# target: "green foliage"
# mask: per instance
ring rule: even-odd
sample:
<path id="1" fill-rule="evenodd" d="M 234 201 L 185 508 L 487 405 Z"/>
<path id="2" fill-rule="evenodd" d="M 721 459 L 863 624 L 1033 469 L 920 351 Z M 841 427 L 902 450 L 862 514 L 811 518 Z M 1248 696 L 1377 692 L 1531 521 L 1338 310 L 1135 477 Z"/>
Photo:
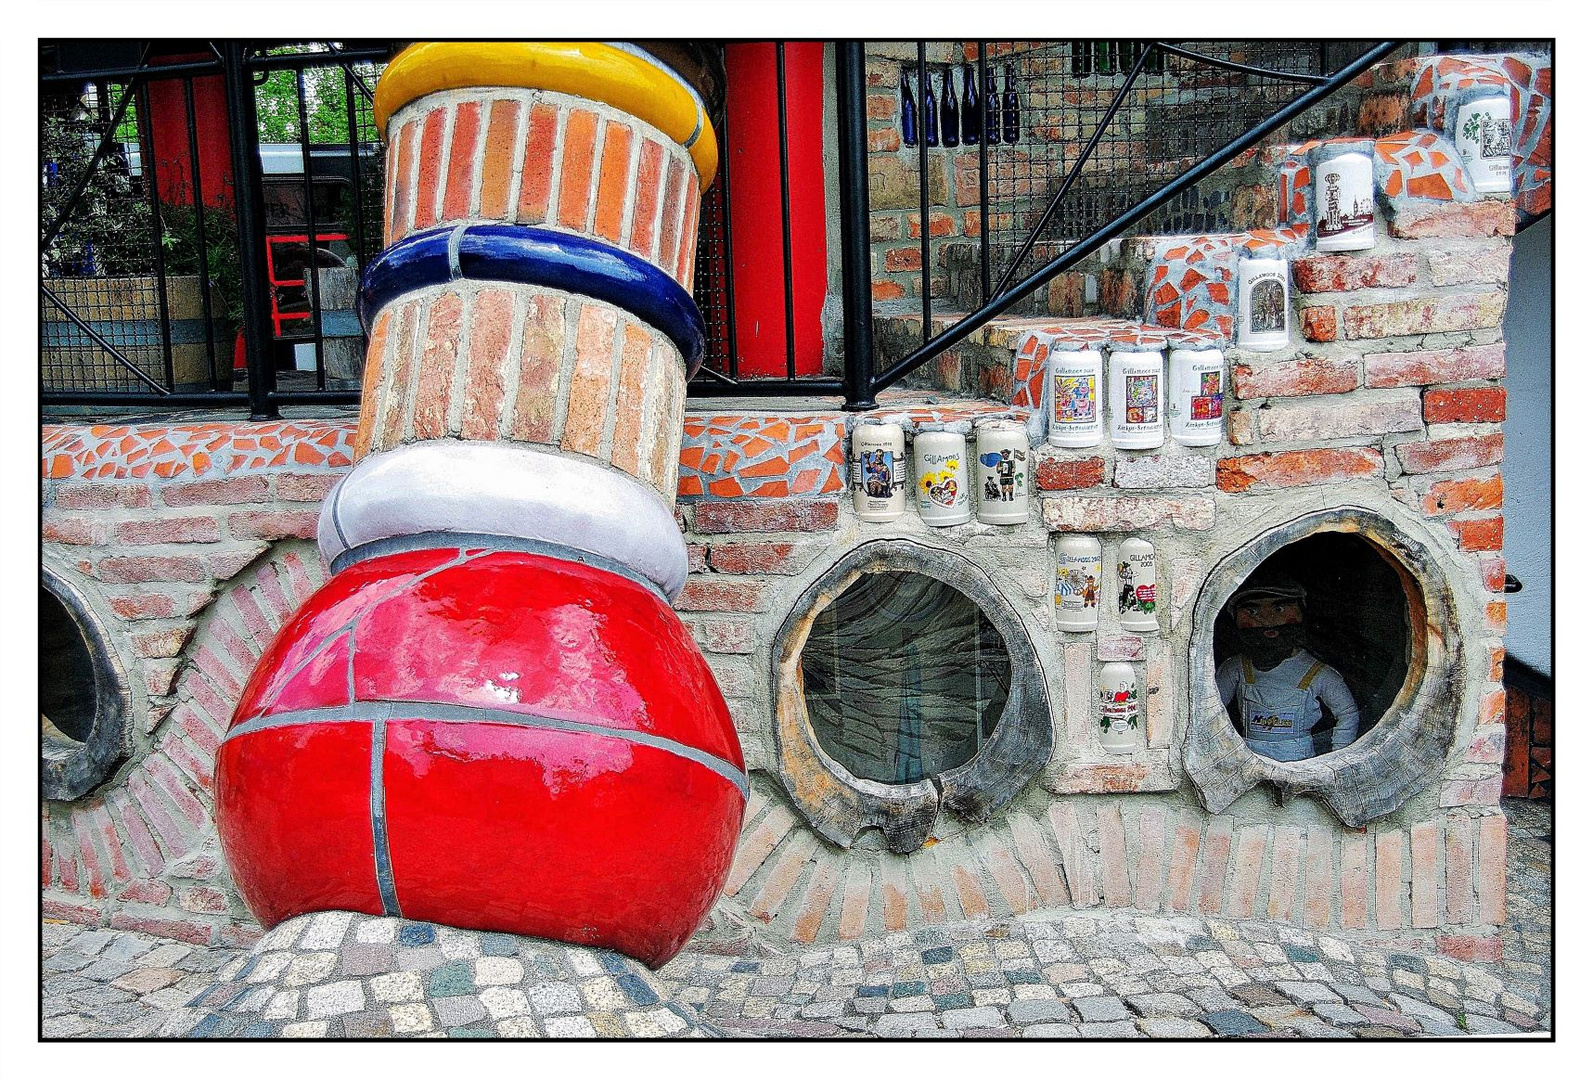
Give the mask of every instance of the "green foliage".
<path id="1" fill-rule="evenodd" d="M 299 73 L 288 70 L 274 71 L 256 87 L 256 106 L 260 142 L 306 142 L 314 144 L 346 144 L 349 140 L 349 116 L 351 103 L 355 111 L 355 132 L 358 142 L 375 141 L 378 137 L 371 119 L 369 103 L 356 82 L 352 89 L 352 104 L 343 67 L 333 64 L 327 66 L 306 68 L 302 74 L 304 109 L 309 135 L 308 141 L 301 138 Z M 381 68 L 368 63 L 353 64 L 354 72 L 368 89 L 373 87 Z M 305 52 L 303 48 L 285 47 L 271 50 L 272 55 Z M 312 52 L 324 52 L 322 48 L 311 48 Z"/>
<path id="2" fill-rule="evenodd" d="M 70 276 L 92 273 L 109 276 L 145 274 L 153 271 L 152 230 L 149 204 L 129 174 L 126 159 L 114 144 L 97 168 L 63 228 L 41 256 L 44 276 Z M 101 130 L 77 99 L 48 102 L 40 126 L 40 240 L 60 217 L 99 144 Z"/>
<path id="3" fill-rule="evenodd" d="M 230 210 L 232 199 L 229 191 L 223 206 L 206 209 L 202 217 L 193 206 L 181 204 L 162 207 L 162 229 L 161 242 L 166 275 L 199 275 L 207 278 L 211 286 L 212 317 L 234 327 L 242 324 L 242 295 L 241 266 L 236 218 Z M 199 240 L 203 225 L 204 261 L 201 267 Z"/>

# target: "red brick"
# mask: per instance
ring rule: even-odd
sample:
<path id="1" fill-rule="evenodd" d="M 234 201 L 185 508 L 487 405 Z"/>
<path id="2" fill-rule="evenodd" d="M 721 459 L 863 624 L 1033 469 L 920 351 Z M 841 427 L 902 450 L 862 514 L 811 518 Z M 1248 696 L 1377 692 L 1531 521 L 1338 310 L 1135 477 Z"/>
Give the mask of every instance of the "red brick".
<path id="1" fill-rule="evenodd" d="M 1505 347 L 1503 343 L 1443 350 L 1376 354 L 1366 357 L 1366 386 L 1375 388 L 1501 378 L 1505 376 Z"/>
<path id="2" fill-rule="evenodd" d="M 1384 467 L 1382 453 L 1369 447 L 1339 449 L 1317 449 L 1252 455 L 1219 459 L 1216 468 L 1217 489 L 1228 492 L 1242 492 L 1253 488 L 1272 489 L 1295 487 L 1381 475 Z"/>
<path id="3" fill-rule="evenodd" d="M 596 147 L 597 115 L 592 111 L 580 108 L 571 110 L 565 125 L 557 217 L 557 224 L 584 231 L 590 207 L 591 185 Z"/>
<path id="4" fill-rule="evenodd" d="M 127 544 L 210 543 L 221 539 L 219 522 L 212 516 L 165 518 L 147 521 L 122 522 L 116 526 L 115 535 L 118 540 Z"/>
<path id="5" fill-rule="evenodd" d="M 104 914 L 96 908 L 69 903 L 58 899 L 45 897 L 41 901 L 41 913 L 44 918 L 58 920 L 86 926 L 103 926 Z"/>
<path id="6" fill-rule="evenodd" d="M 1411 927 L 1419 929 L 1430 929 L 1438 926 L 1437 895 L 1437 881 L 1438 835 L 1436 822 L 1428 821 L 1411 825 L 1410 835 L 1412 871 Z"/>
<path id="7" fill-rule="evenodd" d="M 552 155 L 558 122 L 558 113 L 554 107 L 544 102 L 532 106 L 528 119 L 517 213 L 517 220 L 528 223 L 538 223 L 547 219 L 553 163 Z"/>
<path id="8" fill-rule="evenodd" d="M 1294 921 L 1295 899 L 1299 884 L 1301 829 L 1294 826 L 1280 826 L 1275 829 L 1272 859 L 1272 873 L 1268 891 L 1267 917 L 1272 920 L 1290 922 Z"/>
<path id="9" fill-rule="evenodd" d="M 1395 432 L 1419 430 L 1422 426 L 1421 405 L 1418 392 L 1411 390 L 1376 391 L 1347 401 L 1324 398 L 1288 399 L 1273 403 L 1267 408 L 1255 410 L 1257 432 L 1263 440 L 1271 442 L 1293 442 L 1384 435 Z"/>
<path id="10" fill-rule="evenodd" d="M 1251 825 L 1241 830 L 1234 852 L 1234 878 L 1225 906 L 1226 916 L 1247 919 L 1253 917 L 1260 884 L 1260 877 L 1267 840 L 1267 827 L 1263 825 Z"/>
<path id="11" fill-rule="evenodd" d="M 210 818 L 205 808 L 183 783 L 175 770 L 161 753 L 154 753 L 145 758 L 145 763 L 151 777 L 169 796 L 188 822 L 196 828 L 205 826 Z"/>
<path id="12" fill-rule="evenodd" d="M 1300 311 L 1301 331 L 1306 340 L 1317 343 L 1332 342 L 1338 339 L 1338 320 L 1336 307 L 1329 305 L 1303 307 Z"/>
<path id="13" fill-rule="evenodd" d="M 206 569 L 210 576 L 222 581 L 229 580 L 266 550 L 269 546 L 266 541 L 258 539 L 249 539 L 206 555 L 203 559 Z"/>
<path id="14" fill-rule="evenodd" d="M 481 130 L 480 101 L 463 101 L 455 107 L 453 127 L 450 136 L 449 166 L 441 216 L 443 220 L 458 220 L 468 215 L 475 191 L 475 174 L 476 154 Z"/>
<path id="15" fill-rule="evenodd" d="M 1313 825 L 1308 827 L 1305 858 L 1305 884 L 1303 908 L 1304 925 L 1313 929 L 1324 929 L 1329 926 L 1331 915 L 1331 897 L 1334 881 L 1332 871 L 1333 832 L 1328 827 Z"/>
<path id="16" fill-rule="evenodd" d="M 1131 902 L 1123 824 L 1119 807 L 1115 805 L 1104 805 L 1098 811 L 1099 845 L 1102 863 L 1103 891 L 1106 905 L 1116 907 L 1128 906 Z"/>
<path id="17" fill-rule="evenodd" d="M 1487 477 L 1456 480 L 1444 480 L 1434 483 L 1422 500 L 1421 505 L 1424 512 L 1430 515 L 1477 510 L 1499 509 L 1502 505 L 1502 480 L 1500 474 L 1495 473 Z"/>
<path id="18" fill-rule="evenodd" d="M 750 612 L 767 610 L 769 585 L 760 581 L 721 581 L 708 578 L 697 577 L 689 579 L 674 602 L 677 609 L 683 611 Z"/>
<path id="19" fill-rule="evenodd" d="M 1508 281 L 1511 249 L 1509 244 L 1492 244 L 1486 250 L 1468 249 L 1452 250 L 1444 249 L 1428 251 L 1426 257 L 1431 276 L 1431 284 L 1436 287 L 1448 287 L 1461 284 L 1501 284 Z"/>
<path id="20" fill-rule="evenodd" d="M 1490 964 L 1498 964 L 1502 962 L 1504 953 L 1503 940 L 1501 936 L 1465 935 L 1440 935 L 1438 939 L 1439 951 L 1445 955 L 1466 962 Z"/>
<path id="21" fill-rule="evenodd" d="M 1367 838 L 1365 833 L 1345 835 L 1341 844 L 1341 874 L 1340 878 L 1341 922 L 1346 929 L 1361 929 L 1367 926 Z"/>
<path id="22" fill-rule="evenodd" d="M 181 738 L 167 740 L 163 745 L 164 751 L 178 767 L 195 785 L 203 793 L 210 796 L 214 787 L 214 769 L 213 758 L 200 754 Z"/>
<path id="23" fill-rule="evenodd" d="M 1232 825 L 1229 819 L 1214 820 L 1207 833 L 1201 864 L 1198 909 L 1201 914 L 1211 916 L 1220 915 L 1229 862 L 1229 854 L 1232 843 Z"/>
<path id="24" fill-rule="evenodd" d="M 836 527 L 838 522 L 838 503 L 833 500 L 795 500 L 744 499 L 719 502 L 701 502 L 694 507 L 695 531 L 701 534 L 774 532 L 790 531 L 803 532 L 827 531 Z"/>
<path id="25" fill-rule="evenodd" d="M 140 772 L 135 771 L 128 779 L 127 786 L 143 817 L 164 842 L 163 849 L 175 858 L 188 851 L 190 846 L 183 832 L 166 808 L 163 801 Z"/>
<path id="26" fill-rule="evenodd" d="M 146 556 L 111 556 L 101 559 L 94 574 L 99 580 L 110 583 L 167 582 L 173 581 L 202 582 L 208 577 L 205 565 L 198 557 L 190 555 L 150 555 Z"/>
<path id="27" fill-rule="evenodd" d="M 954 218 L 947 214 L 932 210 L 929 216 L 929 231 L 932 238 L 952 235 L 956 231 Z M 913 239 L 921 238 L 920 216 L 916 213 L 907 215 L 908 236 Z M 913 252 L 919 252 L 914 247 Z M 916 269 L 916 266 L 907 269 Z"/>
<path id="28" fill-rule="evenodd" d="M 154 878 L 164 871 L 165 862 L 160 849 L 138 809 L 124 793 L 116 792 L 108 799 L 107 803 L 115 820 L 120 824 L 133 850 L 138 856 L 147 875 Z"/>
<path id="29" fill-rule="evenodd" d="M 72 815 L 71 823 L 82 859 L 89 895 L 96 898 L 105 898 L 108 894 L 108 875 L 106 869 L 102 864 L 99 853 L 91 835 L 92 830 L 86 814 L 79 812 Z"/>
<path id="30" fill-rule="evenodd" d="M 483 144 L 482 176 L 480 186 L 479 211 L 481 217 L 489 219 L 503 219 L 508 213 L 509 185 L 512 179 L 514 147 L 513 143 L 518 125 L 520 104 L 510 100 L 498 100 L 491 103 L 486 133 Z"/>
<path id="31" fill-rule="evenodd" d="M 745 617 L 719 617 L 692 619 L 693 636 L 706 652 L 737 655 L 750 654 L 755 649 L 756 637 L 753 623 Z"/>
<path id="32" fill-rule="evenodd" d="M 82 510 L 105 509 L 120 507 L 133 508 L 148 508 L 151 504 L 150 488 L 141 484 L 75 483 L 58 485 L 53 502 L 56 508 L 64 510 Z"/>
<path id="33" fill-rule="evenodd" d="M 78 546 L 92 546 L 105 544 L 107 536 L 107 530 L 104 523 L 87 516 L 72 516 L 46 511 L 41 518 L 41 539 L 46 543 L 54 543 Z"/>
<path id="34" fill-rule="evenodd" d="M 1499 423 L 1505 420 L 1507 393 L 1504 387 L 1485 387 L 1481 388 L 1446 390 L 1429 389 L 1423 393 L 1423 416 L 1428 423 Z"/>
<path id="35" fill-rule="evenodd" d="M 317 535 L 318 511 L 305 510 L 301 511 L 249 511 L 230 514 L 228 520 L 228 528 L 234 536 L 273 540 L 291 537 L 314 540 Z"/>
<path id="36" fill-rule="evenodd" d="M 169 901 L 172 895 L 172 888 L 163 882 L 154 880 L 142 880 L 132 882 L 117 893 L 118 899 L 130 902 L 163 905 Z"/>
<path id="37" fill-rule="evenodd" d="M 158 658 L 179 656 L 193 633 L 194 627 L 190 624 L 174 628 L 142 632 L 131 635 L 131 641 L 135 654 L 141 657 Z"/>
<path id="38" fill-rule="evenodd" d="M 1479 876 L 1478 883 L 1480 921 L 1486 924 L 1497 925 L 1503 924 L 1506 913 L 1506 822 L 1503 814 L 1494 814 L 1478 819 Z"/>
<path id="39" fill-rule="evenodd" d="M 894 126 L 885 126 L 868 131 L 868 153 L 893 152 L 901 148 L 902 144 L 901 138 Z"/>
<path id="40" fill-rule="evenodd" d="M 1496 722 L 1487 722 L 1477 730 L 1464 752 L 1464 760 L 1469 763 L 1499 765 L 1503 763 L 1506 734 L 1504 724 Z"/>
<path id="41" fill-rule="evenodd" d="M 1057 458 L 1041 454 L 1036 473 L 1036 484 L 1040 490 L 1071 490 L 1098 486 L 1105 483 L 1105 460 L 1099 457 L 1076 459 Z"/>
<path id="42" fill-rule="evenodd" d="M 301 502 L 320 503 L 330 494 L 331 490 L 341 478 L 341 474 L 290 474 L 279 475 L 276 479 L 276 492 L 278 500 L 284 502 Z"/>
<path id="43" fill-rule="evenodd" d="M 437 196 L 442 180 L 441 171 L 444 163 L 443 142 L 447 109 L 440 106 L 429 111 L 424 122 L 420 138 L 418 175 L 414 189 L 415 195 L 414 229 L 419 230 L 427 228 L 437 221 Z"/>
<path id="44" fill-rule="evenodd" d="M 1366 339 L 1490 328 L 1498 325 L 1503 317 L 1505 297 L 1502 291 L 1474 294 L 1449 294 L 1346 307 L 1344 312 L 1343 335 L 1346 339 Z"/>
<path id="45" fill-rule="evenodd" d="M 110 924 L 115 929 L 132 930 L 198 945 L 211 944 L 213 930 L 207 925 L 189 920 L 173 919 L 134 914 L 119 910 L 111 915 Z"/>
<path id="46" fill-rule="evenodd" d="M 1307 358 L 1302 360 L 1273 364 L 1258 368 L 1242 364 L 1236 366 L 1232 372 L 1235 398 L 1284 397 L 1346 393 L 1357 388 L 1360 382 L 1357 363 L 1350 359 Z"/>
<path id="47" fill-rule="evenodd" d="M 1491 592 L 1502 592 L 1506 583 L 1506 564 L 1503 558 L 1486 558 L 1479 560 L 1479 571 L 1485 589 Z"/>
<path id="48" fill-rule="evenodd" d="M 922 265 L 920 247 L 903 247 L 888 250 L 884 253 L 883 260 L 884 269 L 888 272 L 903 272 L 920 270 Z"/>
<path id="49" fill-rule="evenodd" d="M 166 485 L 161 491 L 162 501 L 168 506 L 188 506 L 222 504 L 227 505 L 269 501 L 270 495 L 267 477 L 260 475 L 245 475 Z"/>
<path id="50" fill-rule="evenodd" d="M 788 542 L 753 542 L 730 542 L 715 544 L 708 556 L 709 562 L 717 572 L 730 574 L 791 573 L 795 568 L 791 557 L 795 546 Z"/>
<path id="51" fill-rule="evenodd" d="M 1502 550 L 1502 538 L 1504 522 L 1501 516 L 1449 522 L 1449 528 L 1456 539 L 1461 550 L 1472 551 L 1495 551 Z"/>
<path id="52" fill-rule="evenodd" d="M 1506 632 L 1508 606 L 1503 600 L 1490 602 L 1486 605 L 1485 614 L 1485 627 L 1492 633 L 1502 634 Z"/>
<path id="53" fill-rule="evenodd" d="M 599 172 L 597 199 L 593 228 L 595 235 L 618 243 L 626 199 L 632 188 L 629 171 L 632 130 L 626 125 L 608 120 L 604 125 L 604 142 Z"/>
<path id="54" fill-rule="evenodd" d="M 875 280 L 871 286 L 871 298 L 876 301 L 885 301 L 900 298 L 906 294 L 906 290 L 900 285 L 894 282 L 883 280 Z"/>
<path id="55" fill-rule="evenodd" d="M 1495 433 L 1426 442 L 1405 443 L 1395 448 L 1403 471 L 1409 474 L 1473 469 L 1499 464 L 1503 456 L 1503 433 Z"/>
<path id="56" fill-rule="evenodd" d="M 228 910 L 227 896 L 215 888 L 201 887 L 183 888 L 177 892 L 178 905 L 184 910 L 199 914 L 225 914 Z"/>
<path id="57" fill-rule="evenodd" d="M 1413 285 L 1416 277 L 1417 257 L 1412 253 L 1391 255 L 1322 255 L 1296 260 L 1292 267 L 1295 285 L 1302 293 L 1321 293 L 1342 292 L 1375 287 L 1391 288 Z"/>
<path id="58" fill-rule="evenodd" d="M 1515 233 L 1515 206 L 1507 199 L 1483 199 L 1470 203 L 1421 200 L 1399 201 L 1389 219 L 1388 225 L 1390 236 L 1405 239 L 1511 236 Z"/>

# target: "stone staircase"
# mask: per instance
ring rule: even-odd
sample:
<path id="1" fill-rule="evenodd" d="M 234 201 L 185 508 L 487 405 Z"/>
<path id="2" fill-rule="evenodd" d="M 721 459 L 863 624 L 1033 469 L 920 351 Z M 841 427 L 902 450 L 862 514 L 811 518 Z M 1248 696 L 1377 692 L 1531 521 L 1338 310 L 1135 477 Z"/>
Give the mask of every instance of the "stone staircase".
<path id="1" fill-rule="evenodd" d="M 1224 234 L 1136 237 L 1113 242 L 909 377 L 904 386 L 1000 400 L 1035 408 L 1021 385 L 1031 373 L 1017 352 L 1026 335 L 1038 330 L 1120 333 L 1126 329 L 1190 331 L 1223 347 L 1232 345 L 1237 292 L 1234 276 L 1240 254 L 1278 254 L 1293 261 L 1295 304 L 1302 345 L 1340 340 L 1343 330 L 1337 312 L 1312 302 L 1312 296 L 1370 286 L 1397 288 L 1414 282 L 1414 256 L 1383 255 L 1380 247 L 1335 258 L 1310 258 L 1311 159 L 1333 151 L 1356 150 L 1372 155 L 1382 231 L 1391 239 L 1511 235 L 1517 223 L 1531 221 L 1552 209 L 1552 69 L 1546 55 L 1510 54 L 1485 56 L 1424 55 L 1380 64 L 1352 84 L 1359 100 L 1326 110 L 1327 122 L 1353 120 L 1354 132 L 1344 136 L 1252 148 L 1235 159 L 1229 172 L 1233 221 L 1254 226 Z M 1479 88 L 1496 88 L 1510 96 L 1514 122 L 1513 197 L 1489 196 L 1475 192 L 1449 136 L 1455 103 Z M 931 337 L 960 319 L 980 301 L 979 244 L 971 242 L 945 247 L 941 260 L 945 275 L 934 280 Z M 923 343 L 923 315 L 913 300 L 876 304 L 875 345 L 883 367 Z M 1503 281 L 1509 267 L 1465 267 L 1463 250 L 1448 269 L 1433 265 L 1434 284 L 1480 272 Z M 1061 249 L 1042 241 L 1026 266 L 1040 266 Z M 1423 328 L 1419 315 L 1411 330 L 1442 329 L 1443 320 Z"/>

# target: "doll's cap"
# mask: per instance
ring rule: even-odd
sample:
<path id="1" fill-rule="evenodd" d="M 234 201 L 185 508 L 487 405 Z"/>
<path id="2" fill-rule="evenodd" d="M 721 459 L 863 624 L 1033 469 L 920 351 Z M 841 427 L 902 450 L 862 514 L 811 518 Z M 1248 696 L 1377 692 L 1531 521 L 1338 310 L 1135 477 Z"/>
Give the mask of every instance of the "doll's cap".
<path id="1" fill-rule="evenodd" d="M 1297 583 L 1288 579 L 1280 578 L 1269 582 L 1248 585 L 1236 592 L 1226 605 L 1227 610 L 1231 613 L 1240 605 L 1257 599 L 1276 599 L 1293 600 L 1303 606 L 1307 591 Z"/>

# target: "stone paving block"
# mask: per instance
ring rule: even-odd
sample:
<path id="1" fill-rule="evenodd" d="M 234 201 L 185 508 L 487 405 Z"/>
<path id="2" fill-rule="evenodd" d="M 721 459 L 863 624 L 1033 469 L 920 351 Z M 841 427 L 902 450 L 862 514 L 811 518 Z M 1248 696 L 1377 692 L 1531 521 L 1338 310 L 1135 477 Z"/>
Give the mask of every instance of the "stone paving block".
<path id="1" fill-rule="evenodd" d="M 1006 1009 L 1008 1016 L 1014 1024 L 1025 1025 L 1043 1022 L 1058 1022 L 1071 1023 L 1079 1020 L 1079 1014 L 1066 1003 L 1058 999 L 1042 999 L 1015 1000 Z"/>
<path id="2" fill-rule="evenodd" d="M 1250 1013 L 1242 1010 L 1229 1009 L 1210 1012 L 1200 1015 L 1197 1019 L 1221 1035 L 1236 1036 L 1266 1032 L 1268 1028 L 1263 1023 Z"/>
<path id="3" fill-rule="evenodd" d="M 362 1010 L 366 1004 L 362 984 L 354 979 L 329 984 L 310 987 L 306 992 L 306 1011 L 310 1019 L 322 1019 Z"/>
<path id="4" fill-rule="evenodd" d="M 1109 1039 L 1140 1038 L 1146 1037 L 1133 1022 L 1126 1020 L 1106 1022 L 1085 1022 L 1078 1026 L 1081 1035 L 1086 1038 Z"/>
<path id="5" fill-rule="evenodd" d="M 1129 1019 L 1131 1014 L 1121 999 L 1109 996 L 1077 997 L 1071 1002 L 1085 1022 L 1103 1022 Z"/>
<path id="6" fill-rule="evenodd" d="M 1389 994 L 1389 1001 L 1406 1015 L 1421 1020 L 1426 1020 L 1441 1024 L 1454 1025 L 1454 1016 L 1429 1004 L 1399 993 Z"/>
<path id="7" fill-rule="evenodd" d="M 550 1017 L 543 1022 L 548 1036 L 558 1038 L 593 1038 L 599 1033 L 591 1020 L 582 1016 Z"/>
<path id="8" fill-rule="evenodd" d="M 1485 1016 L 1474 1016 L 1468 1014 L 1466 1030 L 1468 1034 L 1482 1035 L 1497 1034 L 1513 1034 L 1521 1032 L 1523 1029 L 1500 1020 Z"/>
<path id="9" fill-rule="evenodd" d="M 1143 1017 L 1190 1017 L 1204 1011 L 1187 997 L 1181 994 L 1162 992 L 1164 993 L 1144 994 L 1129 997 L 1128 1003 L 1135 1013 Z"/>
<path id="10" fill-rule="evenodd" d="M 154 942 L 129 934 L 122 934 L 112 940 L 99 954 L 104 959 L 118 961 L 130 961 L 144 955 L 154 947 Z"/>
<path id="11" fill-rule="evenodd" d="M 1314 1012 L 1325 1021 L 1348 1026 L 1356 1026 L 1367 1023 L 1367 1019 L 1353 1008 L 1345 1004 L 1330 1002 L 1321 1002 L 1312 1006 Z"/>
<path id="12" fill-rule="evenodd" d="M 1212 1038 L 1212 1031 L 1204 1025 L 1193 1020 L 1167 1017 L 1148 1017 L 1138 1021 L 1139 1029 L 1151 1038 Z"/>
<path id="13" fill-rule="evenodd" d="M 483 1019 L 488 1015 L 484 1003 L 477 997 L 472 994 L 447 997 L 433 998 L 431 1003 L 441 1024 L 449 1029 L 471 1024 Z"/>
<path id="14" fill-rule="evenodd" d="M 1298 1004 L 1311 1004 L 1319 1002 L 1336 1002 L 1342 1000 L 1327 985 L 1317 982 L 1298 982 L 1284 980 L 1275 984 L 1277 990 Z"/>
<path id="15" fill-rule="evenodd" d="M 1024 1028 L 1022 1034 L 1023 1038 L 1050 1039 L 1078 1038 L 1082 1035 L 1077 1025 L 1072 1024 L 1054 1023 L 1040 1023 Z"/>
<path id="16" fill-rule="evenodd" d="M 874 1026 L 873 1030 L 876 1035 L 886 1038 L 892 1038 L 936 1036 L 945 1033 L 932 1014 L 921 1013 L 883 1015 Z"/>

